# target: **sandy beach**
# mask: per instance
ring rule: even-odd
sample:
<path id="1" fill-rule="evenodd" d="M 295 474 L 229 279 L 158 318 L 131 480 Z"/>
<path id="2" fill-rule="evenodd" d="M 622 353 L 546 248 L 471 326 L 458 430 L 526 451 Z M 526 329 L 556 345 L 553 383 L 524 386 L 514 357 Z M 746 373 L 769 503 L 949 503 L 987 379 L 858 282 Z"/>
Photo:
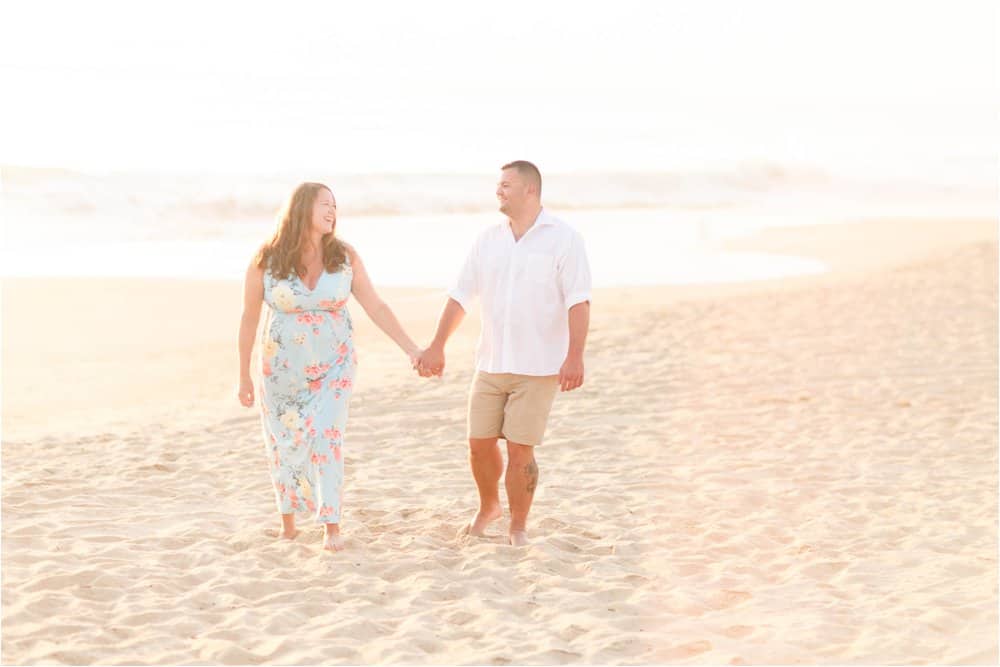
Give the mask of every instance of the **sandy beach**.
<path id="1" fill-rule="evenodd" d="M 505 545 L 506 517 L 486 540 L 458 534 L 477 504 L 464 442 L 465 401 L 479 319 L 474 312 L 451 340 L 444 379 L 424 380 L 354 306 L 360 367 L 347 434 L 344 532 L 349 549 L 336 555 L 321 551 L 321 529 L 308 523 L 296 542 L 280 541 L 256 409 L 241 409 L 235 396 L 239 282 L 17 278 L 3 281 L 2 660 L 3 664 L 793 664 L 996 664 L 998 660 L 997 230 L 995 221 L 888 220 L 772 230 L 730 244 L 730 248 L 818 257 L 832 268 L 824 275 L 748 284 L 595 290 L 584 388 L 557 398 L 539 460 L 540 482 L 529 525 L 533 544 L 522 550 Z M 417 341 L 428 340 L 444 299 L 439 290 L 391 289 L 382 293 Z"/>

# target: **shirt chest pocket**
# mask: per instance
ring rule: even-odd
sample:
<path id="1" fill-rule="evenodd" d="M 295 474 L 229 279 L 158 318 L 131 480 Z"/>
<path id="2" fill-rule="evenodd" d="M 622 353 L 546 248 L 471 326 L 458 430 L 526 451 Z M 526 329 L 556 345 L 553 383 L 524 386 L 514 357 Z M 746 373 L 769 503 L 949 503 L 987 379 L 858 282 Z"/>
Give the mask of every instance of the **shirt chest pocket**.
<path id="1" fill-rule="evenodd" d="M 550 284 L 554 283 L 555 277 L 555 262 L 553 256 L 541 253 L 530 253 L 525 257 L 524 270 L 524 276 L 527 281 L 536 284 Z"/>

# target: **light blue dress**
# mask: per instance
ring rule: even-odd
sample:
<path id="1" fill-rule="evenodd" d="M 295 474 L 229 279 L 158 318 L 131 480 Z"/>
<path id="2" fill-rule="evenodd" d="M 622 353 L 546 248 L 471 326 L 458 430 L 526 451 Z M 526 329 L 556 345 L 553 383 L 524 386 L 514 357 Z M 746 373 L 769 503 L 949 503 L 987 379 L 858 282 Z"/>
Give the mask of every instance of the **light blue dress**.
<path id="1" fill-rule="evenodd" d="M 348 260 L 337 273 L 323 272 L 312 291 L 297 277 L 276 279 L 268 270 L 264 275 L 264 299 L 269 308 L 261 339 L 261 416 L 266 448 L 278 511 L 283 514 L 309 513 L 320 523 L 340 523 L 344 472 L 342 447 L 357 360 L 352 339 L 352 325 L 346 304 L 351 292 L 352 270 Z"/>

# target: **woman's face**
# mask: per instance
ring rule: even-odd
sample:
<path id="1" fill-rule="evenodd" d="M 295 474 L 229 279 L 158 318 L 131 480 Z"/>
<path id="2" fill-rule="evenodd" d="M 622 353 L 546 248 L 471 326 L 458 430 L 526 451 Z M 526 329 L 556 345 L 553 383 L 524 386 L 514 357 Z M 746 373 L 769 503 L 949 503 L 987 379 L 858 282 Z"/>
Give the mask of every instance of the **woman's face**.
<path id="1" fill-rule="evenodd" d="M 313 210 L 312 223 L 313 229 L 321 234 L 327 234 L 332 233 L 336 222 L 337 204 L 332 192 L 324 188 L 319 191 L 313 206 Z"/>

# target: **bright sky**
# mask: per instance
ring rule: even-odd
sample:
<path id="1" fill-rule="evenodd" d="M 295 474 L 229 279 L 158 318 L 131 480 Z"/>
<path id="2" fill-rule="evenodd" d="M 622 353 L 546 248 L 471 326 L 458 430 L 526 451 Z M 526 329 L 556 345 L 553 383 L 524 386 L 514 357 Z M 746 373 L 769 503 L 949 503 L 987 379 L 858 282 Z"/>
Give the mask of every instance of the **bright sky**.
<path id="1" fill-rule="evenodd" d="M 763 1 L 611 2 L 419 2 L 213 3 L 205 0 L 195 3 L 5 3 L 0 14 L 0 164 L 94 168 L 185 168 L 262 171 L 320 167 L 328 171 L 493 171 L 501 161 L 524 157 L 550 170 L 665 169 L 759 160 L 802 164 L 929 165 L 945 160 L 995 161 L 997 142 L 997 13 L 994 2 Z"/>

